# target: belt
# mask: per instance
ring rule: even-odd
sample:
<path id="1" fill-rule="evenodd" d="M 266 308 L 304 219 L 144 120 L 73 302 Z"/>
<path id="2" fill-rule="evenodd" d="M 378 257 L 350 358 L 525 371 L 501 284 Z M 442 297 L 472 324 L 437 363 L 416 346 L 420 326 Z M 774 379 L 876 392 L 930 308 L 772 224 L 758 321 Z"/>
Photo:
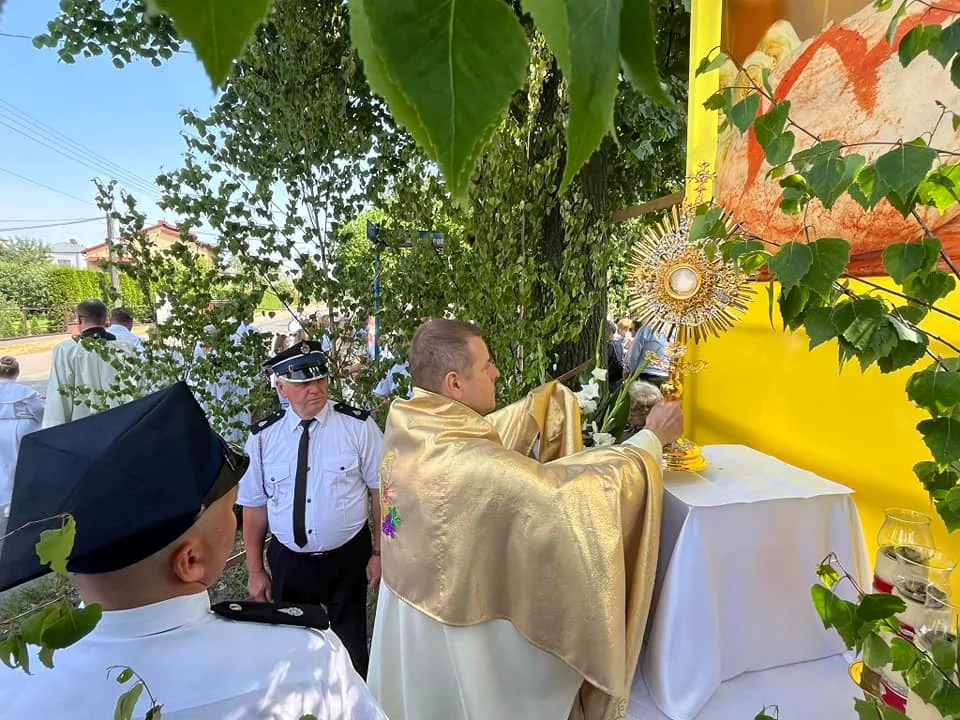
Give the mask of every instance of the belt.
<path id="1" fill-rule="evenodd" d="M 282 543 L 278 543 L 280 547 L 288 552 L 302 556 L 309 557 L 319 557 L 328 556 L 343 550 L 356 541 L 361 538 L 363 533 L 367 531 L 367 527 L 363 526 L 357 534 L 340 546 L 329 550 L 313 552 L 305 552 L 293 549 Z"/>

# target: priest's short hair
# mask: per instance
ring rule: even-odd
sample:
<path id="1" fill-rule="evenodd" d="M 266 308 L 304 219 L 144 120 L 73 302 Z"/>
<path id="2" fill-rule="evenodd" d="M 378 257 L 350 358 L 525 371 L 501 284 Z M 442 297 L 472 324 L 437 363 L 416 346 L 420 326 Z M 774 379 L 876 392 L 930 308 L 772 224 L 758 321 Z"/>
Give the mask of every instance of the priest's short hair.
<path id="1" fill-rule="evenodd" d="M 471 368 L 471 357 L 468 342 L 471 337 L 483 337 L 482 331 L 473 324 L 457 320 L 447 319 L 432 319 L 422 324 L 416 332 L 412 341 L 409 354 L 409 367 L 413 385 L 435 393 L 440 393 L 444 378 L 450 372 L 457 372 L 466 375 Z"/>

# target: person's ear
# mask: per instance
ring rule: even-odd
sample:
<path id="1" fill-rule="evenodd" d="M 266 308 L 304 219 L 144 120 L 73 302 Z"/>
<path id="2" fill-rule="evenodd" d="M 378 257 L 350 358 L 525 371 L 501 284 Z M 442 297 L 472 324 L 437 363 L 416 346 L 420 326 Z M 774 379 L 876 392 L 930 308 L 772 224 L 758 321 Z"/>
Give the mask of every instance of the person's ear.
<path id="1" fill-rule="evenodd" d="M 209 572 L 207 565 L 208 554 L 199 539 L 194 537 L 188 537 L 179 544 L 171 555 L 171 569 L 175 577 L 183 583 L 204 583 Z"/>
<path id="2" fill-rule="evenodd" d="M 462 394 L 462 386 L 460 381 L 459 374 L 455 371 L 449 371 L 444 377 L 442 385 L 443 394 L 458 400 Z"/>

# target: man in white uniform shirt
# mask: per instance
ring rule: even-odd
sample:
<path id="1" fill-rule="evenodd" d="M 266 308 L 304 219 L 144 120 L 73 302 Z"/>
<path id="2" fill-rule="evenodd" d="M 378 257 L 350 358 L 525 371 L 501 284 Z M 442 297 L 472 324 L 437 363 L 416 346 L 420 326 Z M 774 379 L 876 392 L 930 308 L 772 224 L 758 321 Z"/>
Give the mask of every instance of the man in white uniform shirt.
<path id="1" fill-rule="evenodd" d="M 328 364 L 320 341 L 302 341 L 275 356 L 266 364 L 277 377 L 278 392 L 290 401 L 290 407 L 253 425 L 245 450 L 252 462 L 240 483 L 238 503 L 243 507 L 243 531 L 249 575 L 249 593 L 254 600 L 321 603 L 327 607 L 332 628 L 346 645 L 357 671 L 365 677 L 368 663 L 366 616 L 366 588 L 378 585 L 380 578 L 379 532 L 372 541 L 368 526 L 368 496 L 373 497 L 375 527 L 379 527 L 378 475 L 383 435 L 368 413 L 341 403 L 328 403 Z M 271 573 L 266 572 L 262 556 L 267 530 L 273 536 L 266 553 Z"/>
<path id="2" fill-rule="evenodd" d="M 296 720 L 308 714 L 329 720 L 386 720 L 355 670 L 342 643 L 331 630 L 322 606 L 226 602 L 211 607 L 207 589 L 215 583 L 233 549 L 236 525 L 233 509 L 237 483 L 248 462 L 213 433 L 185 382 L 162 391 L 76 422 L 30 434 L 24 438 L 10 526 L 23 529 L 7 539 L 0 553 L 0 590 L 16 586 L 45 573 L 33 548 L 41 530 L 61 524 L 60 513 L 71 513 L 79 529 L 66 568 L 85 605 L 101 604 L 104 613 L 94 630 L 69 648 L 56 651 L 53 668 L 47 668 L 33 655 L 29 675 L 16 668 L 0 671 L 0 713 L 5 718 L 112 718 L 119 694 L 131 687 L 119 685 L 109 667 L 130 666 L 146 684 L 167 720 Z M 134 717 L 148 716 L 150 698 L 143 692 L 132 712 Z"/>
<path id="3" fill-rule="evenodd" d="M 20 372 L 19 362 L 13 356 L 2 356 L 0 360 L 0 536 L 4 535 L 5 517 L 12 498 L 14 475 L 21 440 L 24 435 L 39 429 L 44 409 L 43 401 L 38 392 L 31 387 L 16 382 Z"/>
<path id="4" fill-rule="evenodd" d="M 100 396 L 112 390 L 116 380 L 117 369 L 114 365 L 122 362 L 122 357 L 136 352 L 134 347 L 106 330 L 107 308 L 101 300 L 87 300 L 78 304 L 76 312 L 80 335 L 62 342 L 54 348 L 46 398 L 46 403 L 42 426 L 47 428 L 92 415 L 95 411 L 88 400 L 105 401 L 111 408 L 130 398 Z M 75 398 L 73 392 L 65 387 L 61 391 L 61 386 L 81 386 L 87 389 L 88 395 Z"/>

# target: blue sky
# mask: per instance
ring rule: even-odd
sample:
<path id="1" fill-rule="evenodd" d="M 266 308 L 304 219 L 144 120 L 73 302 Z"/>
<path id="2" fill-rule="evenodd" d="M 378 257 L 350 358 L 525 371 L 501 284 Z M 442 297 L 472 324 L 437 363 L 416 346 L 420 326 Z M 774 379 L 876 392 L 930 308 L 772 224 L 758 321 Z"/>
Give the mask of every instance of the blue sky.
<path id="1" fill-rule="evenodd" d="M 106 221 L 10 232 L 5 229 L 70 219 L 92 218 L 101 214 L 94 204 L 93 176 L 109 179 L 109 172 L 101 161 L 87 158 L 100 171 L 78 163 L 7 128 L 26 113 L 134 175 L 151 181 L 160 172 L 178 167 L 183 153 L 179 112 L 184 107 L 206 112 L 216 99 L 202 67 L 192 54 L 177 54 L 158 69 L 141 60 L 120 70 L 107 57 L 79 58 L 73 66 L 60 62 L 54 49 L 35 50 L 30 40 L 0 35 L 0 188 L 0 236 L 23 235 L 54 243 L 74 238 L 84 247 L 103 242 Z M 0 33 L 33 36 L 45 30 L 46 23 L 58 13 L 58 0 L 6 0 L 0 20 Z M 164 218 L 174 222 L 143 195 L 135 192 L 150 221 Z M 11 172 L 81 199 L 75 200 L 14 176 Z"/>

